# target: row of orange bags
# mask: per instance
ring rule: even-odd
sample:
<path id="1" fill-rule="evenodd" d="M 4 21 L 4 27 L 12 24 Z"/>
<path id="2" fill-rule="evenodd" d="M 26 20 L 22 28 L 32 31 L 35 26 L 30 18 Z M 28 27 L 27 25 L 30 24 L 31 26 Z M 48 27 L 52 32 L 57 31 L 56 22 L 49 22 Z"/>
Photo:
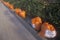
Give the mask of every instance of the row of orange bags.
<path id="1" fill-rule="evenodd" d="M 46 38 L 44 37 L 50 38 L 54 38 L 56 35 L 56 30 L 52 24 L 49 24 L 49 22 L 43 22 L 42 24 L 42 19 L 40 17 L 36 17 L 31 20 L 32 22 L 33 27 L 36 31 L 40 31 L 38 33 L 39 36 Z"/>
<path id="2" fill-rule="evenodd" d="M 21 8 L 15 8 L 14 10 L 14 6 L 8 2 L 3 2 L 7 7 L 14 11 L 15 11 L 15 13 L 23 18 L 27 17 L 26 16 L 26 11 L 19 9 Z"/>
<path id="3" fill-rule="evenodd" d="M 34 23 L 36 27 L 35 29 L 38 31 L 39 31 L 42 25 L 45 26 L 46 29 L 46 27 L 50 30 L 54 30 L 54 26 L 51 24 L 50 24 L 47 22 L 42 23 L 42 19 L 40 17 L 36 17 L 31 20 L 33 25 Z"/>

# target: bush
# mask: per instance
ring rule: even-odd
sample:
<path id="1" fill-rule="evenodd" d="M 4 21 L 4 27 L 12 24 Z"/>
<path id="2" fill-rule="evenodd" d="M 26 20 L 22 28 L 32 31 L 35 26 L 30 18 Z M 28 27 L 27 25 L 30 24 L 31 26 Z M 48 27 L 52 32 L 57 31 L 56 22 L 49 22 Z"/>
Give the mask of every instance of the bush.
<path id="1" fill-rule="evenodd" d="M 39 17 L 43 18 L 44 21 L 47 21 L 57 26 L 60 26 L 60 17 L 59 19 L 60 15 L 60 4 L 59 3 L 55 4 L 56 3 L 50 4 L 45 6 L 44 3 L 36 1 L 37 0 L 4 0 L 8 2 L 9 2 L 14 5 L 15 8 L 21 8 L 21 9 L 26 11 L 28 16 L 32 17 L 41 16 Z"/>

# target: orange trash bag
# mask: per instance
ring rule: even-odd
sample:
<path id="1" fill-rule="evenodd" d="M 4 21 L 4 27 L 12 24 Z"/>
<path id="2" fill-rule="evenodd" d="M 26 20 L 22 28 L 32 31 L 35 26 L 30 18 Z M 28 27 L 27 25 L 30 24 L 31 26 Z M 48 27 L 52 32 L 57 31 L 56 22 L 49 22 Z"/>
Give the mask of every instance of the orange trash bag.
<path id="1" fill-rule="evenodd" d="M 42 37 L 53 38 L 56 36 L 56 31 L 53 25 L 52 25 L 47 22 L 46 22 L 42 24 L 41 29 L 41 30 L 38 34 Z"/>
<path id="2" fill-rule="evenodd" d="M 11 10 L 14 10 L 14 7 L 11 3 L 9 7 Z"/>
<path id="3" fill-rule="evenodd" d="M 40 27 L 42 23 L 42 19 L 40 17 L 36 17 L 32 19 L 31 22 L 32 22 L 32 26 L 35 30 L 39 31 L 40 29 Z"/>
<path id="4" fill-rule="evenodd" d="M 5 2 L 3 3 L 7 6 L 9 3 L 10 2 Z"/>
<path id="5" fill-rule="evenodd" d="M 25 19 L 26 17 L 26 11 L 22 10 L 19 14 L 19 16 L 20 16 Z"/>
<path id="6" fill-rule="evenodd" d="M 21 9 L 17 8 L 15 8 L 15 12 L 18 16 L 19 14 L 20 12 L 21 14 Z"/>
<path id="7" fill-rule="evenodd" d="M 10 5 L 10 3 L 8 2 L 6 2 L 6 6 L 9 7 Z"/>
<path id="8" fill-rule="evenodd" d="M 3 2 L 5 1 L 2 2 L 6 5 L 7 2 Z"/>
<path id="9" fill-rule="evenodd" d="M 8 2 L 3 2 L 6 6 L 13 10 L 14 9 L 13 5 L 12 5 Z"/>

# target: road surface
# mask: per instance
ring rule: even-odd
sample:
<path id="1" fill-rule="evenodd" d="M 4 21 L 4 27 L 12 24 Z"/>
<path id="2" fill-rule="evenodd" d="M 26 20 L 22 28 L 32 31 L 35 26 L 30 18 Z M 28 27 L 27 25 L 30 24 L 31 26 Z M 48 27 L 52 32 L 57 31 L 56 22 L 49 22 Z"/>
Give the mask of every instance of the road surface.
<path id="1" fill-rule="evenodd" d="M 6 8 L 0 1 L 0 40 L 38 40 L 24 27 L 24 25 L 15 17 L 17 16 L 15 16 L 10 12 L 8 8 Z"/>

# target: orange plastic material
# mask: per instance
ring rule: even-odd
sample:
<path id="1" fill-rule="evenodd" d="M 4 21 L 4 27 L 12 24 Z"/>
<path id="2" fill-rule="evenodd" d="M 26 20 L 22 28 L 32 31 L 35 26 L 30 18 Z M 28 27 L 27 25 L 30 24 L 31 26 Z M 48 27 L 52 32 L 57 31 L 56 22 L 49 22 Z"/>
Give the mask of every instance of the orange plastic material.
<path id="1" fill-rule="evenodd" d="M 17 15 L 21 16 L 22 18 L 26 18 L 26 11 L 19 9 L 21 8 L 15 8 L 15 10 L 13 5 L 12 5 L 8 2 L 3 2 L 6 6 L 15 11 Z"/>
<path id="2" fill-rule="evenodd" d="M 23 17 L 21 18 L 26 18 L 26 13 L 23 9 L 19 14 L 19 16 Z"/>
<path id="3" fill-rule="evenodd" d="M 10 6 L 9 2 L 5 2 L 5 5 L 9 7 Z"/>
<path id="4" fill-rule="evenodd" d="M 13 5 L 12 5 L 8 2 L 4 2 L 4 4 L 8 7 L 13 10 L 14 9 Z"/>
<path id="5" fill-rule="evenodd" d="M 21 14 L 21 9 L 17 8 L 15 8 L 15 13 L 19 15 L 20 12 Z"/>
<path id="6" fill-rule="evenodd" d="M 7 5 L 7 2 L 4 2 L 5 5 Z"/>
<path id="7" fill-rule="evenodd" d="M 26 18 L 26 12 L 25 11 L 18 8 L 16 8 L 15 11 L 17 14 L 23 18 Z"/>
<path id="8" fill-rule="evenodd" d="M 40 29 L 40 27 L 42 23 L 42 19 L 40 17 L 36 17 L 31 20 L 33 25 L 34 23 L 35 25 L 35 30 L 39 31 Z"/>
<path id="9" fill-rule="evenodd" d="M 48 23 L 49 22 L 44 22 L 41 27 L 41 32 L 40 30 L 39 35 L 42 37 L 46 37 L 44 36 L 45 34 L 46 29 L 47 30 L 54 31 L 55 30 L 54 26 Z"/>
<path id="10" fill-rule="evenodd" d="M 53 25 L 48 23 L 49 22 L 46 22 L 42 24 L 42 30 L 44 27 L 45 31 L 47 29 L 52 31 L 56 30 L 55 29 Z"/>
<path id="11" fill-rule="evenodd" d="M 3 1 L 3 2 L 6 6 L 6 2 Z"/>
<path id="12" fill-rule="evenodd" d="M 13 10 L 14 8 L 14 6 L 10 4 L 9 8 Z"/>

